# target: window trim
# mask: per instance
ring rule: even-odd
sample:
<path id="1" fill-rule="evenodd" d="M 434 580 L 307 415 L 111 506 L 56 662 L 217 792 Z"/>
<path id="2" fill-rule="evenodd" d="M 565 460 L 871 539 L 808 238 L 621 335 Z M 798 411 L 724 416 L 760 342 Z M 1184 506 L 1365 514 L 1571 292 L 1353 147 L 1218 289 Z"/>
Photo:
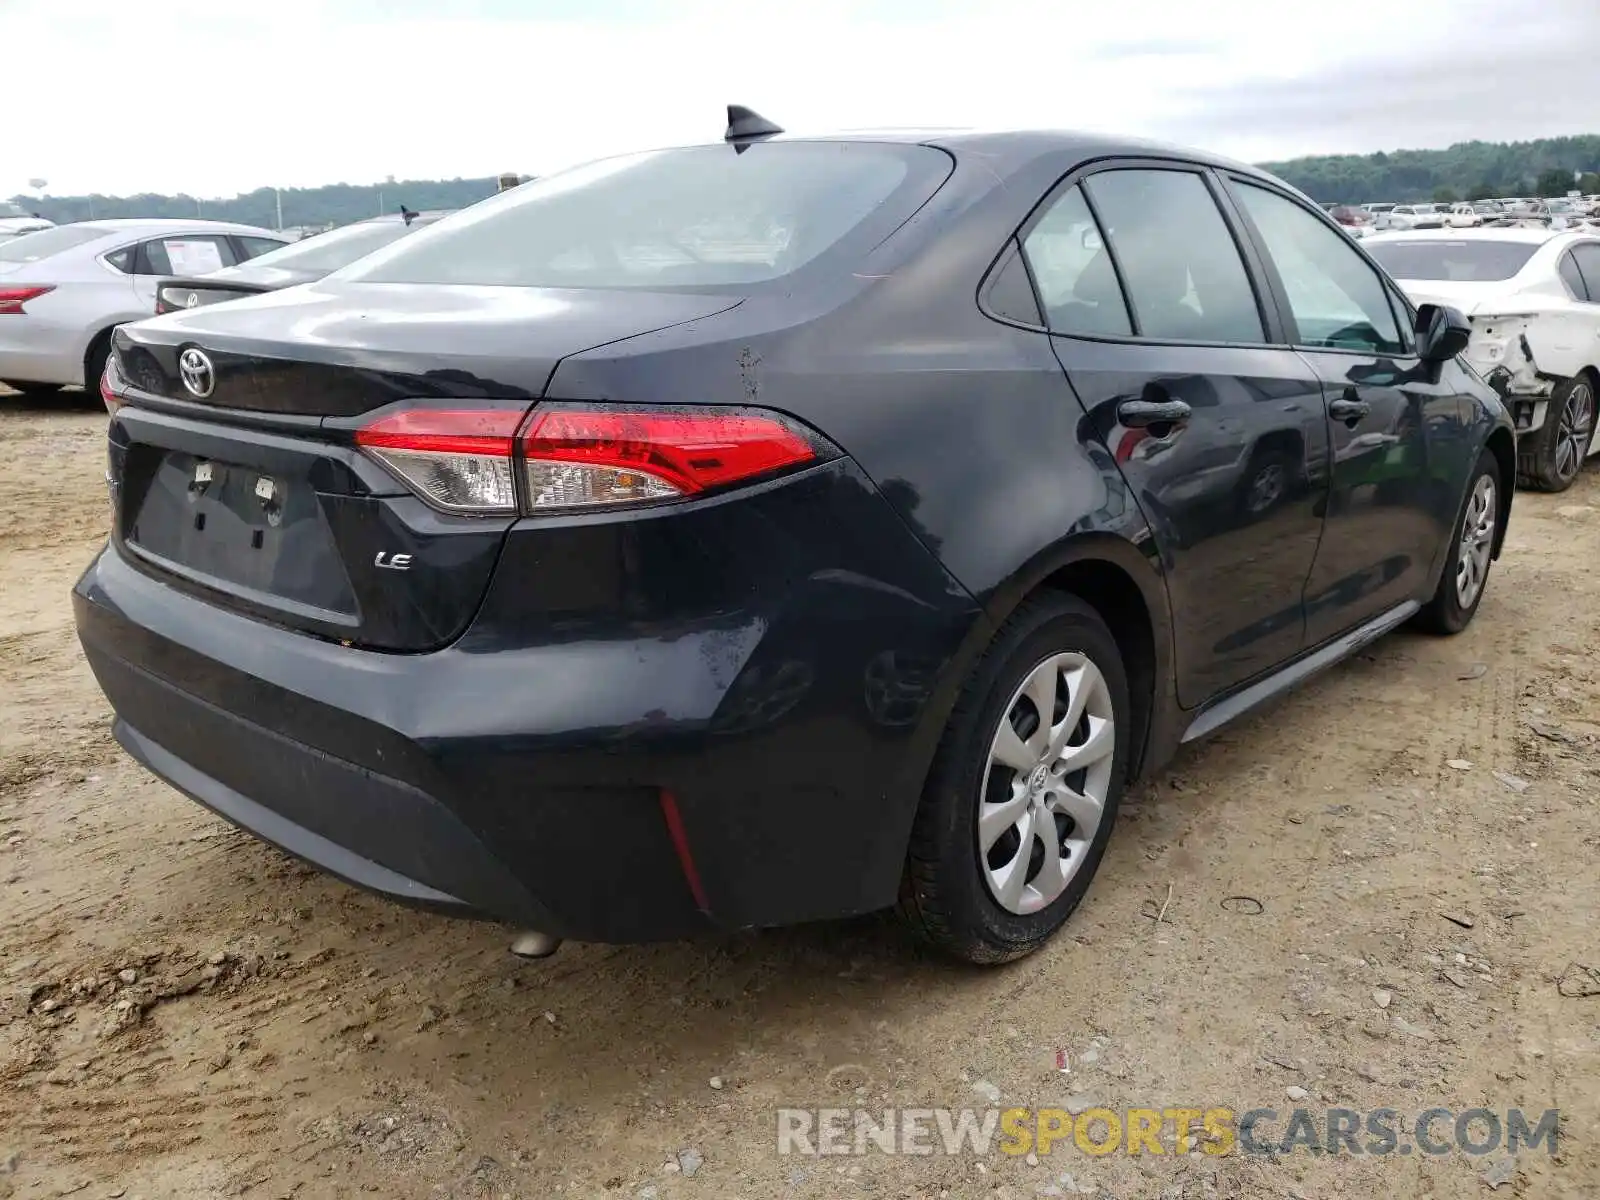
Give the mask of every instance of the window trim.
<path id="1" fill-rule="evenodd" d="M 1417 348 L 1417 316 L 1416 307 L 1398 286 L 1385 276 L 1382 281 L 1391 308 L 1404 339 L 1405 353 L 1401 357 L 1420 358 Z"/>
<path id="2" fill-rule="evenodd" d="M 1287 345 L 1299 352 L 1340 354 L 1358 357 L 1383 357 L 1395 360 L 1420 360 L 1413 335 L 1409 338 L 1410 346 L 1401 353 L 1392 354 L 1373 348 L 1362 349 L 1305 343 L 1299 340 L 1300 331 L 1280 273 L 1267 248 L 1265 239 L 1246 208 L 1241 197 L 1234 192 L 1236 185 L 1254 186 L 1273 194 L 1311 215 L 1341 238 L 1374 275 L 1384 294 L 1401 333 L 1414 335 L 1415 312 L 1409 332 L 1393 308 L 1393 294 L 1404 295 L 1403 291 L 1362 247 L 1322 212 L 1274 181 L 1229 170 L 1224 177 L 1230 202 L 1260 255 L 1261 268 L 1272 292 L 1281 317 L 1281 329 Z"/>
<path id="3" fill-rule="evenodd" d="M 1030 323 L 997 311 L 992 302 L 992 296 L 1005 272 L 1015 262 L 1020 265 L 1036 311 L 1042 321 L 1048 321 L 1040 302 L 1038 288 L 1020 241 L 1014 236 L 1004 243 L 980 279 L 976 296 L 976 302 L 980 312 L 990 319 L 1008 326 L 1033 332 L 1050 333 L 1048 325 Z"/>
<path id="4" fill-rule="evenodd" d="M 1024 250 L 1026 239 L 1064 192 L 1104 172 L 1124 170 L 1166 170 L 1199 176 L 1208 191 L 1231 238 L 1252 291 L 1263 330 L 1262 341 L 1195 340 L 1151 337 L 1139 333 L 1138 318 L 1125 283 L 1121 262 L 1088 189 L 1081 192 L 1106 248 L 1121 288 L 1134 333 L 1128 336 L 1061 332 L 1045 326 L 1037 330 L 1053 337 L 1116 345 L 1151 345 L 1200 348 L 1249 349 L 1283 349 L 1288 345 L 1277 299 L 1261 269 L 1258 250 L 1232 209 L 1232 201 L 1220 183 L 1215 169 L 1206 163 L 1184 158 L 1121 156 L 1083 162 L 1059 178 L 1036 203 L 1011 236 L 1017 244 L 1042 317 L 1049 320 L 1032 266 Z M 987 272 L 982 286 L 987 288 Z"/>
<path id="5" fill-rule="evenodd" d="M 136 240 L 111 247 L 95 256 L 95 262 L 106 271 L 119 278 L 132 279 L 136 277 L 136 268 L 139 258 L 140 243 Z M 125 271 L 118 268 L 108 260 L 111 256 L 125 250 L 131 252 L 129 269 Z"/>
<path id="6" fill-rule="evenodd" d="M 1571 255 L 1574 266 L 1583 280 L 1586 288 L 1591 294 L 1590 298 L 1574 297 L 1574 302 L 1590 304 L 1600 304 L 1600 280 L 1592 284 L 1588 273 L 1583 267 L 1576 253 L 1579 248 L 1593 248 L 1600 253 L 1600 241 L 1593 239 L 1581 239 L 1570 244 L 1563 250 L 1563 255 Z"/>

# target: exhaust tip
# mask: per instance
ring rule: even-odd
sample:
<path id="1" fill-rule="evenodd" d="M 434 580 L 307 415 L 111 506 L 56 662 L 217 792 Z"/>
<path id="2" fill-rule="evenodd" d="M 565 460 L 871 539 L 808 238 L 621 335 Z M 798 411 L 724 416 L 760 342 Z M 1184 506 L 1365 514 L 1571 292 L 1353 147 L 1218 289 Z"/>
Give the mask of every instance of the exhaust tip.
<path id="1" fill-rule="evenodd" d="M 512 942 L 510 949 L 512 954 L 520 958 L 529 959 L 542 959 L 553 955 L 562 944 L 562 939 L 551 934 L 532 930 L 526 930 L 519 933 Z"/>

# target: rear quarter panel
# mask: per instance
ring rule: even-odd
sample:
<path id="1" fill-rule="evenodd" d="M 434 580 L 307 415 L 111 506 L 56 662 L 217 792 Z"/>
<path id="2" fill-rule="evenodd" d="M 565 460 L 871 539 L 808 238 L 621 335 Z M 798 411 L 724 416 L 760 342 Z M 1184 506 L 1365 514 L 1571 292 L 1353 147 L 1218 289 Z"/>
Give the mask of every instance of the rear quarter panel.
<path id="1" fill-rule="evenodd" d="M 1004 181 L 980 165 L 962 162 L 940 193 L 847 280 L 816 290 L 752 296 L 730 313 L 569 358 L 557 368 L 547 394 L 554 398 L 757 404 L 788 413 L 816 427 L 855 460 L 929 552 L 980 605 L 984 617 L 945 664 L 925 710 L 891 818 L 900 837 L 908 830 L 929 761 L 960 687 L 1001 623 L 1032 589 L 1079 554 L 1112 560 L 1134 579 L 1158 625 L 1153 637 L 1163 664 L 1170 653 L 1166 593 L 1146 522 L 1070 388 L 1044 334 L 1002 324 L 979 311 L 976 294 L 987 270 L 1017 225 L 1075 160 L 1042 160 Z"/>

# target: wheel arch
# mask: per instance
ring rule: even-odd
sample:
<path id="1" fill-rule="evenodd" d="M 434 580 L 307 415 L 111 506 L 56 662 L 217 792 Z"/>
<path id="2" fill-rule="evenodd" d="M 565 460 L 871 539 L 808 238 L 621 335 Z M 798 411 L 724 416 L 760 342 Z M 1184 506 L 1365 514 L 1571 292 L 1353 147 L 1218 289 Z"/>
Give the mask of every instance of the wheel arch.
<path id="1" fill-rule="evenodd" d="M 1596 399 L 1597 417 L 1589 448 L 1585 455 L 1585 459 L 1595 452 L 1597 446 L 1600 446 L 1600 364 L 1592 364 L 1582 368 L 1577 375 L 1587 377 L 1590 384 L 1591 390 Z"/>
<path id="2" fill-rule="evenodd" d="M 82 360 L 84 386 L 86 391 L 93 392 L 100 381 L 90 378 L 89 367 L 98 349 L 105 347 L 109 353 L 111 340 L 119 324 L 124 323 L 119 321 L 108 325 L 91 335 L 85 344 Z"/>
<path id="3" fill-rule="evenodd" d="M 1164 579 L 1151 541 L 1144 541 L 1148 550 L 1122 536 L 1107 532 L 1085 532 L 1065 538 L 1037 554 L 983 599 L 984 619 L 976 623 L 953 660 L 940 706 L 930 715 L 929 754 L 919 764 L 918 795 L 932 761 L 932 752 L 947 725 L 956 698 L 1003 625 L 1022 603 L 1043 589 L 1073 594 L 1096 610 L 1111 631 L 1123 655 L 1134 709 L 1134 738 L 1128 758 L 1130 780 L 1165 758 L 1164 740 L 1169 738 L 1172 667 L 1171 616 Z"/>
<path id="4" fill-rule="evenodd" d="M 1517 476 L 1517 454 L 1515 438 L 1511 431 L 1504 427 L 1497 427 L 1490 432 L 1485 444 L 1485 449 L 1494 456 L 1499 468 L 1502 498 L 1499 508 L 1493 553 L 1495 558 L 1499 557 L 1509 525 L 1510 512 L 1515 496 Z"/>

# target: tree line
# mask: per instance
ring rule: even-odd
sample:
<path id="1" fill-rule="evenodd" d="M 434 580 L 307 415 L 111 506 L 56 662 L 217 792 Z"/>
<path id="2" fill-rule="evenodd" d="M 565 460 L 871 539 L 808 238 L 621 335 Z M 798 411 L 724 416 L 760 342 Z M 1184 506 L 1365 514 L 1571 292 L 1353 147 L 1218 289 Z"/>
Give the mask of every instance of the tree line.
<path id="1" fill-rule="evenodd" d="M 1600 193 L 1600 138 L 1600 134 L 1507 143 L 1476 141 L 1459 143 L 1442 150 L 1401 150 L 1363 155 L 1311 156 L 1262 165 L 1320 202 L 1448 202 L 1514 195 L 1562 196 L 1574 188 L 1586 194 Z M 16 197 L 14 202 L 57 223 L 117 217 L 200 217 L 276 227 L 280 195 L 284 226 L 343 224 L 407 207 L 417 211 L 461 208 L 496 193 L 497 179 L 409 180 L 368 185 L 337 184 L 307 189 L 259 189 L 227 199 L 208 199 L 182 195 Z"/>
<path id="2" fill-rule="evenodd" d="M 1600 134 L 1507 143 L 1476 141 L 1459 143 L 1442 150 L 1401 150 L 1364 155 L 1311 156 L 1261 165 L 1317 200 L 1357 204 L 1367 202 L 1449 202 L 1511 196 L 1559 197 L 1575 189 L 1587 194 L 1600 193 Z"/>
<path id="3" fill-rule="evenodd" d="M 277 228 L 280 196 L 284 227 L 341 225 L 406 208 L 416 211 L 463 208 L 496 193 L 498 179 L 491 177 L 479 179 L 405 180 L 368 185 L 337 184 L 305 189 L 260 188 L 228 199 L 147 193 L 130 196 L 16 196 L 13 202 L 58 224 L 83 220 L 121 218 L 202 218 L 246 223 L 267 228 Z"/>

